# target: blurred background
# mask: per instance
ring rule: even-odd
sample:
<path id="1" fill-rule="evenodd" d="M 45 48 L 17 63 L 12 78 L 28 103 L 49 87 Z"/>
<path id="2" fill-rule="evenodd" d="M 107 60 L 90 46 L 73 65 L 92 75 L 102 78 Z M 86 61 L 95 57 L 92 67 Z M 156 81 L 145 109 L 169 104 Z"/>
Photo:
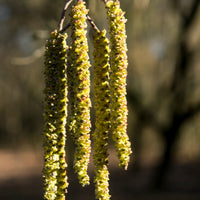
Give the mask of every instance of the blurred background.
<path id="1" fill-rule="evenodd" d="M 119 200 L 161 200 L 200 200 L 200 83 L 200 0 L 123 0 L 120 5 L 126 13 L 127 23 L 127 30 L 128 56 L 129 60 L 127 94 L 129 111 L 128 126 L 128 132 L 132 145 L 133 153 L 129 169 L 125 172 L 119 168 L 113 144 L 110 144 L 110 187 L 112 199 Z M 41 0 L 0 0 L 0 200 L 31 200 L 42 199 L 42 173 L 43 157 L 42 142 L 43 120 L 43 90 L 44 86 L 43 73 L 43 57 L 45 40 L 49 37 L 49 33 L 57 27 L 65 1 Z M 68 171 L 70 185 L 68 190 L 67 199 L 94 199 L 94 188 L 93 184 L 84 188 L 79 185 L 72 168 L 73 148 L 71 139 L 67 137 L 67 158 L 69 165 Z M 107 28 L 106 16 L 103 2 L 99 0 L 88 0 L 87 5 L 90 10 L 89 14 L 100 29 Z M 88 33 L 90 48 L 91 62 L 92 64 L 92 37 L 93 31 L 88 24 Z M 93 166 L 91 161 L 90 174 L 93 178 Z M 66 14 L 66 24 L 70 21 Z M 70 34 L 70 30 L 66 31 Z"/>

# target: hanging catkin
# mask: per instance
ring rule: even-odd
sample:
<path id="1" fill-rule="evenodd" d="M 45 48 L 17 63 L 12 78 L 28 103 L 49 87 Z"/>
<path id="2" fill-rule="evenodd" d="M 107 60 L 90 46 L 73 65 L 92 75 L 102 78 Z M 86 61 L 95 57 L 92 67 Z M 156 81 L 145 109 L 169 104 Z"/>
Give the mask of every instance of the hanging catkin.
<path id="1" fill-rule="evenodd" d="M 111 62 L 111 75 L 110 79 L 111 99 L 111 124 L 113 135 L 113 140 L 114 140 L 119 160 L 119 166 L 127 169 L 128 163 L 130 158 L 131 150 L 129 139 L 127 133 L 127 117 L 128 111 L 127 109 L 126 90 L 127 64 L 128 66 L 127 58 L 127 54 L 126 35 L 125 26 L 126 20 L 124 16 L 124 12 L 121 10 L 119 1 L 114 1 L 108 0 L 106 3 L 108 23 L 109 23 L 109 27 L 111 50 L 110 56 Z"/>
<path id="2" fill-rule="evenodd" d="M 108 160 L 108 154 L 107 150 L 108 140 L 108 134 L 110 130 L 110 99 L 109 76 L 110 67 L 109 62 L 109 43 L 106 37 L 106 32 L 104 29 L 103 31 L 99 31 L 95 33 L 93 41 L 94 43 L 94 53 L 93 51 L 94 59 L 94 103 L 96 119 L 95 126 L 96 127 L 93 135 L 94 139 L 94 155 L 95 175 L 94 179 L 96 199 L 103 200 L 110 200 L 109 189 L 109 183 Z"/>
<path id="3" fill-rule="evenodd" d="M 90 66 L 88 52 L 88 46 L 86 34 L 87 33 L 86 29 L 87 25 L 86 20 L 86 15 L 88 11 L 85 6 L 85 2 L 79 0 L 76 5 L 72 7 L 71 18 L 72 33 L 71 38 L 72 40 L 69 55 L 69 71 L 68 69 L 70 86 L 71 90 L 70 94 L 72 101 L 71 115 L 69 122 L 69 129 L 74 140 L 76 148 L 75 151 L 75 157 L 74 164 L 75 172 L 78 174 L 79 182 L 84 186 L 89 183 L 89 177 L 87 173 L 88 166 L 91 149 L 90 132 L 91 125 L 90 120 L 90 108 L 91 104 L 90 99 L 90 75 L 89 68 Z"/>
<path id="4" fill-rule="evenodd" d="M 44 199 L 49 200 L 65 200 L 65 195 L 66 189 L 68 185 L 67 181 L 66 170 L 67 165 L 65 159 L 65 136 L 66 138 L 65 130 L 66 118 L 67 114 L 66 110 L 67 100 L 67 96 L 66 65 L 66 53 L 67 47 L 66 42 L 67 34 L 59 34 L 56 30 L 51 33 L 50 39 L 46 41 L 45 62 L 45 69 L 44 73 L 45 79 L 45 87 L 44 92 L 45 96 L 44 109 L 44 119 L 45 123 L 44 130 L 44 166 L 43 170 L 44 186 Z"/>

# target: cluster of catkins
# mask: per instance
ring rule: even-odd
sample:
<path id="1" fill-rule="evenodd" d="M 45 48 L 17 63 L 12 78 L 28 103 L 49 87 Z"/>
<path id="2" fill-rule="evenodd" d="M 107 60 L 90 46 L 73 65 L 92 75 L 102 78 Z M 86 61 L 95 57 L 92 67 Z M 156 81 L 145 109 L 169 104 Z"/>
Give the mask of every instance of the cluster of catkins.
<path id="1" fill-rule="evenodd" d="M 64 200 L 68 185 L 66 171 L 65 146 L 66 132 L 72 137 L 75 145 L 74 164 L 75 173 L 77 173 L 80 184 L 84 186 L 89 184 L 88 167 L 91 150 L 90 131 L 91 126 L 90 117 L 90 109 L 91 105 L 90 94 L 90 65 L 88 53 L 87 30 L 87 20 L 91 23 L 95 31 L 93 38 L 94 50 L 93 54 L 94 62 L 94 104 L 96 120 L 95 125 L 95 130 L 93 134 L 94 144 L 94 150 L 93 157 L 95 169 L 95 175 L 94 179 L 96 199 L 103 200 L 110 200 L 109 187 L 108 154 L 107 150 L 109 134 L 111 134 L 114 142 L 119 160 L 119 166 L 127 170 L 131 152 L 131 145 L 127 133 L 127 114 L 126 87 L 127 65 L 127 51 L 124 12 L 121 10 L 119 1 L 105 0 L 109 29 L 109 40 L 106 36 L 106 30 L 100 31 L 91 20 L 88 15 L 88 10 L 83 0 L 78 0 L 72 7 L 70 15 L 71 41 L 68 48 L 66 44 L 67 34 L 62 30 L 56 30 L 52 32 L 49 39 L 46 43 L 45 60 L 45 86 L 44 119 L 45 123 L 44 130 L 44 165 L 43 169 L 44 189 L 44 200 Z"/>

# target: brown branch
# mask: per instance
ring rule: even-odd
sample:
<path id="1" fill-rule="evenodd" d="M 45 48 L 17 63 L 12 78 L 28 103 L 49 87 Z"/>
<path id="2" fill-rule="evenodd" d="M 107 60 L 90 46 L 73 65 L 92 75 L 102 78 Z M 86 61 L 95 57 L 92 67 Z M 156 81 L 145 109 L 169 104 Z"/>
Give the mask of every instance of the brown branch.
<path id="1" fill-rule="evenodd" d="M 65 14 L 68 7 L 73 0 L 68 0 L 65 5 L 62 12 L 59 24 L 58 27 L 59 25 L 59 31 L 62 31 L 63 29 L 63 25 L 65 18 Z"/>
<path id="2" fill-rule="evenodd" d="M 101 0 L 106 4 L 108 0 Z"/>
<path id="3" fill-rule="evenodd" d="M 71 23 L 68 23 L 65 27 L 61 28 L 63 29 L 58 32 L 61 33 L 65 32 L 65 30 L 67 30 L 71 25 Z"/>
<path id="4" fill-rule="evenodd" d="M 192 117 L 193 117 L 200 112 L 200 103 L 195 104 L 197 105 L 193 105 L 189 107 L 188 108 L 185 112 L 184 111 L 182 115 L 183 121 L 185 121 L 191 118 Z"/>
<path id="5" fill-rule="evenodd" d="M 183 19 L 184 19 L 183 23 L 184 29 L 189 29 L 189 28 L 191 25 L 197 13 L 200 3 L 200 1 L 198 0 L 194 0 L 194 1 L 190 10 L 189 14 L 187 15 L 183 15 Z"/>
<path id="6" fill-rule="evenodd" d="M 171 0 L 170 2 L 174 10 L 174 11 L 179 13 L 182 18 L 183 15 L 183 10 L 181 6 L 180 5 L 180 0 Z"/>
<path id="7" fill-rule="evenodd" d="M 87 19 L 95 31 L 99 32 L 99 31 L 98 27 L 97 27 L 92 19 L 87 15 Z"/>
<path id="8" fill-rule="evenodd" d="M 185 31 L 185 29 L 189 29 L 190 25 L 191 27 L 192 22 L 195 17 L 196 14 L 198 10 L 198 6 L 200 5 L 200 1 L 198 0 L 194 0 L 192 3 L 191 7 L 189 11 L 189 13 L 185 12 L 185 9 L 182 9 L 181 5 L 180 7 L 180 1 L 178 0 L 172 0 L 170 1 L 172 5 L 176 12 L 178 11 L 183 21 L 182 24 L 183 22 L 182 26 L 184 27 L 182 27 Z"/>
<path id="9" fill-rule="evenodd" d="M 187 75 L 189 68 L 190 70 L 190 63 L 192 59 L 193 54 L 194 54 L 190 49 L 188 45 L 188 39 L 187 35 L 189 31 L 198 12 L 199 4 L 200 6 L 200 1 L 198 0 L 194 0 L 189 11 L 187 15 L 182 13 L 181 14 L 181 18 L 182 22 L 180 28 L 180 38 L 178 46 L 178 50 L 175 67 L 174 76 L 171 82 L 171 88 L 172 92 L 175 92 L 175 102 L 183 102 L 183 99 L 185 95 L 184 90 L 184 84 L 186 77 L 186 73 Z"/>
<path id="10" fill-rule="evenodd" d="M 158 119 L 157 118 L 155 114 L 155 111 L 152 109 L 143 105 L 142 102 L 140 94 L 136 93 L 137 92 L 131 91 L 128 87 L 127 89 L 127 98 L 128 104 L 132 106 L 134 109 L 134 113 L 135 111 L 138 121 L 140 121 L 143 125 L 143 127 L 148 126 L 149 126 L 153 127 L 156 131 L 161 132 L 162 132 L 165 126 L 165 124 L 164 124 Z"/>

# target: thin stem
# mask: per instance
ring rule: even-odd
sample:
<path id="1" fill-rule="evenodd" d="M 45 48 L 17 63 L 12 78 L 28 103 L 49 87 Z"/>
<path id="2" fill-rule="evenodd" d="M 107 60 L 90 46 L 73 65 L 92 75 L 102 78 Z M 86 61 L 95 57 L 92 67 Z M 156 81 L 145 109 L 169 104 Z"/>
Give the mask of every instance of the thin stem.
<path id="1" fill-rule="evenodd" d="M 87 15 L 87 19 L 95 31 L 99 32 L 99 30 L 97 26 L 96 26 L 94 22 L 90 17 L 90 16 Z"/>
<path id="2" fill-rule="evenodd" d="M 62 31 L 63 29 L 63 25 L 65 18 L 65 14 L 68 7 L 73 0 L 68 0 L 65 5 L 62 12 L 59 24 L 58 27 L 59 25 L 59 31 Z"/>
<path id="3" fill-rule="evenodd" d="M 65 27 L 61 28 L 63 29 L 58 32 L 61 33 L 62 33 L 66 30 L 71 26 L 71 23 L 68 23 Z"/>
<path id="4" fill-rule="evenodd" d="M 105 4 L 110 0 L 102 0 Z M 118 0 L 112 0 L 115 1 L 120 1 Z"/>

